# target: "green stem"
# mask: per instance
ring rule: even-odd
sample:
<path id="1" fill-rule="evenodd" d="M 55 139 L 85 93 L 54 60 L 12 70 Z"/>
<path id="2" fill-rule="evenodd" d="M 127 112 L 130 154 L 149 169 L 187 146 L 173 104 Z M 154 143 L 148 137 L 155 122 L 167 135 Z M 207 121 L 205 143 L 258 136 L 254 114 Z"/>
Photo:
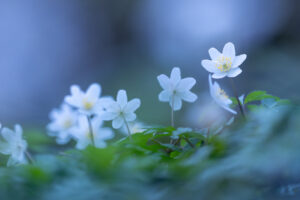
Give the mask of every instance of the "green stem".
<path id="1" fill-rule="evenodd" d="M 89 132 L 91 140 L 92 145 L 95 147 L 94 135 L 92 126 L 91 117 L 87 115 L 88 124 L 89 128 Z"/>
<path id="2" fill-rule="evenodd" d="M 171 109 L 171 126 L 174 127 L 174 95 L 172 95 Z"/>
<path id="3" fill-rule="evenodd" d="M 241 103 L 237 94 L 236 89 L 234 82 L 232 78 L 229 78 L 230 80 L 231 85 L 234 93 L 234 95 L 238 103 L 239 108 L 242 115 L 245 120 L 246 118 L 243 107 Z"/>
<path id="4" fill-rule="evenodd" d="M 30 163 L 30 164 L 34 164 L 35 162 L 33 158 L 29 152 L 28 151 L 27 149 L 25 152 L 25 155 Z"/>
<path id="5" fill-rule="evenodd" d="M 132 140 L 131 133 L 127 120 L 123 117 L 124 121 L 125 124 L 128 132 L 129 139 Z"/>

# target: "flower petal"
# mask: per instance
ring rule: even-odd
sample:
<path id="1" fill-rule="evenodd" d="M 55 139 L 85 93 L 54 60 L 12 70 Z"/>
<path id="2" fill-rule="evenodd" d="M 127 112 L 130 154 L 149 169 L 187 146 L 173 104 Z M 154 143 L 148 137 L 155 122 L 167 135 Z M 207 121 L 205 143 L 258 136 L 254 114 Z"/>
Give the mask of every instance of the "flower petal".
<path id="1" fill-rule="evenodd" d="M 228 58 L 234 59 L 235 57 L 235 48 L 233 44 L 234 43 L 229 42 L 227 43 L 226 43 L 223 49 L 223 55 L 226 57 L 230 57 Z"/>
<path id="2" fill-rule="evenodd" d="M 182 101 L 180 97 L 176 96 L 172 97 L 175 99 L 171 100 L 170 99 L 170 103 L 169 101 L 171 108 L 175 111 L 180 110 L 182 106 Z M 173 102 L 174 104 L 172 107 Z"/>
<path id="3" fill-rule="evenodd" d="M 222 105 L 221 107 L 230 112 L 231 112 L 231 113 L 236 115 L 237 113 L 237 112 L 230 108 L 228 107 L 230 106 Z"/>
<path id="4" fill-rule="evenodd" d="M 215 48 L 210 48 L 209 51 L 208 50 L 210 56 L 212 60 L 217 60 L 221 55 L 221 53 Z"/>
<path id="5" fill-rule="evenodd" d="M 181 98 L 185 101 L 190 102 L 195 102 L 197 99 L 198 98 L 196 94 L 195 94 L 190 91 L 186 91 L 181 94 Z"/>
<path id="6" fill-rule="evenodd" d="M 126 121 L 129 122 L 134 121 L 136 118 L 136 114 L 134 113 L 126 113 L 124 117 L 125 117 Z"/>
<path id="7" fill-rule="evenodd" d="M 91 84 L 93 85 L 90 85 L 88 89 L 87 88 L 86 97 L 89 98 L 94 99 L 98 99 L 100 97 L 101 93 L 101 86 L 99 84 L 95 83 Z"/>
<path id="8" fill-rule="evenodd" d="M 128 101 L 127 98 L 127 94 L 125 90 L 119 90 L 117 96 L 117 100 L 118 104 L 122 107 L 120 108 L 124 108 L 126 105 Z"/>
<path id="9" fill-rule="evenodd" d="M 161 87 L 165 90 L 169 90 L 171 87 L 170 80 L 166 75 L 162 74 L 157 77 L 157 78 Z"/>
<path id="10" fill-rule="evenodd" d="M 114 112 L 105 112 L 103 113 L 102 113 L 100 117 L 104 120 L 108 121 L 111 120 L 116 119 L 114 118 L 118 117 L 118 113 Z"/>
<path id="11" fill-rule="evenodd" d="M 235 77 L 239 75 L 239 74 L 243 72 L 242 71 L 240 68 L 237 68 L 230 70 L 227 75 L 229 77 Z"/>
<path id="12" fill-rule="evenodd" d="M 125 113 L 137 111 L 136 110 L 140 107 L 141 103 L 140 99 L 135 98 L 135 99 L 132 100 L 128 102 L 124 109 L 124 111 Z"/>
<path id="13" fill-rule="evenodd" d="M 179 68 L 178 67 L 174 67 L 172 70 L 170 78 L 170 80 L 175 86 L 181 79 L 181 72 Z"/>
<path id="14" fill-rule="evenodd" d="M 177 90 L 181 92 L 189 90 L 196 84 L 196 80 L 193 78 L 186 78 L 182 79 L 179 83 L 177 87 Z"/>
<path id="15" fill-rule="evenodd" d="M 122 127 L 123 123 L 124 125 L 124 121 L 123 117 L 118 117 L 114 119 L 112 123 L 112 125 L 114 129 L 120 129 L 118 128 Z"/>
<path id="16" fill-rule="evenodd" d="M 216 67 L 216 65 L 213 61 L 209 60 L 202 60 L 201 65 L 202 63 L 202 65 L 208 72 L 215 73 L 219 71 Z"/>
<path id="17" fill-rule="evenodd" d="M 216 79 L 220 79 L 226 76 L 226 73 L 214 73 L 212 76 L 212 78 Z"/>
<path id="18" fill-rule="evenodd" d="M 232 68 L 234 68 L 238 67 L 246 60 L 247 56 L 246 54 L 241 54 L 243 55 L 236 56 L 234 60 L 233 61 Z"/>
<path id="19" fill-rule="evenodd" d="M 168 90 L 162 90 L 164 91 L 160 92 L 159 96 L 159 100 L 163 102 L 168 102 L 170 99 L 170 92 L 166 91 Z"/>

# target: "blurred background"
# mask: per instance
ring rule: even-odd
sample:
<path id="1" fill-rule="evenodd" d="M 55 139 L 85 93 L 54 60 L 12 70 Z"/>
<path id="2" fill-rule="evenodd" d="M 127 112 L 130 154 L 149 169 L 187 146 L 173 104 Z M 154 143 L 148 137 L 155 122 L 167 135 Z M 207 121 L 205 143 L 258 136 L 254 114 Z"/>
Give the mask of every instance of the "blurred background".
<path id="1" fill-rule="evenodd" d="M 0 122 L 6 124 L 21 123 L 28 126 L 43 127 L 48 123 L 48 114 L 54 108 L 60 106 L 65 95 L 69 94 L 70 84 L 78 84 L 85 90 L 92 82 L 99 82 L 102 86 L 104 95 L 116 96 L 118 89 L 126 89 L 130 98 L 139 97 L 143 103 L 137 113 L 140 120 L 150 124 L 169 125 L 170 111 L 169 104 L 158 102 L 158 95 L 161 90 L 156 78 L 161 73 L 169 74 L 173 66 L 180 66 L 183 77 L 190 76 L 197 78 L 197 84 L 192 90 L 200 96 L 195 104 L 185 103 L 182 110 L 176 116 L 178 125 L 200 127 L 207 121 L 214 121 L 216 115 L 227 114 L 213 103 L 208 92 L 208 74 L 201 65 L 201 60 L 209 58 L 208 49 L 213 46 L 221 50 L 226 42 L 231 41 L 235 44 L 237 54 L 247 53 L 248 57 L 242 67 L 243 73 L 234 79 L 240 94 L 259 89 L 283 98 L 290 98 L 294 103 L 300 100 L 299 84 L 300 64 L 300 2 L 296 0 L 191 0 L 180 1 L 174 0 L 124 0 L 120 1 L 98 0 L 50 0 L 40 1 L 36 0 L 18 1 L 0 0 Z M 219 81 L 227 92 L 233 96 L 227 79 Z M 208 112 L 213 109 L 219 112 Z"/>

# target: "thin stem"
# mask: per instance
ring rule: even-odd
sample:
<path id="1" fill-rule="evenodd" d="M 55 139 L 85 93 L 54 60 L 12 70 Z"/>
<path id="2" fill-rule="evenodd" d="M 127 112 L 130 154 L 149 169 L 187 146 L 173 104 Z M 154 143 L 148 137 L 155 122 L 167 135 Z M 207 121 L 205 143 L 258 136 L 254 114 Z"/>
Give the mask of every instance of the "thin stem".
<path id="1" fill-rule="evenodd" d="M 184 137 L 184 138 L 189 145 L 193 148 L 195 147 L 193 143 L 186 137 Z"/>
<path id="2" fill-rule="evenodd" d="M 244 111 L 244 110 L 237 94 L 236 88 L 232 78 L 229 78 L 231 84 L 234 94 L 235 97 L 238 103 L 239 108 L 241 113 L 244 118 L 245 120 L 246 118 Z"/>
<path id="3" fill-rule="evenodd" d="M 172 95 L 171 109 L 171 126 L 174 127 L 174 95 Z"/>
<path id="4" fill-rule="evenodd" d="M 30 153 L 26 150 L 25 152 L 25 156 L 26 156 L 30 163 L 30 164 L 34 164 L 35 162 L 33 158 Z"/>
<path id="5" fill-rule="evenodd" d="M 125 124 L 128 132 L 129 139 L 132 140 L 131 133 L 127 120 L 123 117 L 124 121 Z"/>
<path id="6" fill-rule="evenodd" d="M 87 117 L 89 129 L 89 132 L 91 140 L 92 145 L 95 147 L 94 135 L 92 125 L 91 118 L 88 114 Z"/>

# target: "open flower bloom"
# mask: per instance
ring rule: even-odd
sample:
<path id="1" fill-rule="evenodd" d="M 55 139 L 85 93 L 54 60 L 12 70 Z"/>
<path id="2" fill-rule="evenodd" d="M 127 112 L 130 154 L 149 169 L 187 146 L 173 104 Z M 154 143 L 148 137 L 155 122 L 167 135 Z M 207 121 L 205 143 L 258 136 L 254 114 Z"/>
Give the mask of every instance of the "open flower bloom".
<path id="1" fill-rule="evenodd" d="M 125 90 L 119 90 L 117 96 L 117 100 L 115 101 L 111 101 L 110 103 L 107 107 L 106 112 L 101 117 L 105 120 L 112 120 L 112 124 L 113 128 L 117 129 L 122 127 L 125 123 L 133 121 L 136 119 L 136 115 L 134 112 L 140 107 L 141 103 L 140 99 L 136 98 L 128 102 L 127 95 Z"/>
<path id="2" fill-rule="evenodd" d="M 97 148 L 102 148 L 106 147 L 106 143 L 105 140 L 108 140 L 114 137 L 114 134 L 111 128 L 102 128 L 103 122 L 99 117 L 96 117 L 92 119 L 91 120 L 92 133 L 91 133 L 88 120 L 86 116 L 80 116 L 78 120 L 78 125 L 74 128 L 72 130 L 72 134 L 73 138 L 77 141 L 76 148 L 79 149 L 83 149 L 87 147 L 88 145 L 92 145 L 92 138 L 90 137 L 93 137 L 94 143 Z"/>
<path id="3" fill-rule="evenodd" d="M 210 93 L 212 97 L 218 105 L 225 109 L 233 114 L 237 114 L 237 112 L 230 108 L 230 106 L 232 103 L 232 102 L 223 89 L 222 90 L 217 82 L 214 82 L 213 84 L 212 79 L 210 74 L 209 76 L 209 81 Z"/>
<path id="4" fill-rule="evenodd" d="M 173 68 L 171 73 L 170 78 L 163 74 L 158 76 L 157 78 L 161 87 L 163 88 L 163 90 L 159 95 L 159 100 L 163 102 L 169 102 L 169 103 L 171 107 L 174 111 L 179 110 L 181 109 L 182 105 L 182 100 L 189 102 L 193 102 L 197 100 L 197 95 L 196 95 L 190 91 L 192 87 L 196 84 L 196 80 L 195 79 L 190 77 L 181 79 L 181 73 L 179 67 L 174 67 L 176 68 Z"/>
<path id="5" fill-rule="evenodd" d="M 107 101 L 111 98 L 107 97 L 103 98 L 100 98 L 101 92 L 101 87 L 99 84 L 95 83 L 91 85 L 90 85 L 86 92 L 82 91 L 79 86 L 75 85 L 71 86 L 71 95 L 65 97 L 65 102 L 74 107 L 78 109 L 81 113 L 89 115 L 98 114 L 102 112 L 105 106 Z"/>
<path id="6" fill-rule="evenodd" d="M 27 163 L 26 157 L 25 156 L 25 152 L 27 148 L 27 142 L 23 139 L 22 134 L 23 134 L 22 127 L 19 125 L 15 125 L 15 130 L 12 130 L 7 128 L 3 128 L 1 132 L 2 140 L 0 146 L 0 153 L 7 155 L 10 155 L 9 159 L 6 166 L 10 166 L 19 164 L 23 164 Z"/>
<path id="7" fill-rule="evenodd" d="M 211 58 L 211 60 L 202 60 L 202 66 L 209 72 L 213 73 L 212 78 L 219 79 L 225 77 L 225 76 L 230 77 L 235 77 L 239 75 L 242 71 L 239 67 L 245 60 L 247 56 L 244 54 L 237 56 L 235 54 L 235 48 L 233 44 L 229 42 L 229 43 L 225 44 L 225 45 L 221 54 L 217 49 L 213 48 L 209 48 L 209 54 Z"/>
<path id="8" fill-rule="evenodd" d="M 71 137 L 71 131 L 77 123 L 78 113 L 72 110 L 71 107 L 66 104 L 62 104 L 61 109 L 54 109 L 50 114 L 50 118 L 52 121 L 47 127 L 50 136 L 55 136 L 58 144 L 65 144 L 70 141 Z"/>

